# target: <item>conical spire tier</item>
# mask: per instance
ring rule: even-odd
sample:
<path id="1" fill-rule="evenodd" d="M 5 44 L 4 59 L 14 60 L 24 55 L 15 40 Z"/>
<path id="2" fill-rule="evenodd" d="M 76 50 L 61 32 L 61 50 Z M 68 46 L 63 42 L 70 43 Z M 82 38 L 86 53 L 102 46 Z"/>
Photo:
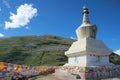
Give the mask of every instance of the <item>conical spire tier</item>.
<path id="1" fill-rule="evenodd" d="M 85 24 L 90 24 L 89 17 L 88 16 L 89 12 L 87 7 L 85 5 L 83 8 L 83 19 L 82 23 Z"/>
<path id="2" fill-rule="evenodd" d="M 87 7 L 85 5 L 83 8 L 83 17 L 82 24 L 80 25 L 76 31 L 76 33 L 79 41 L 80 40 L 84 38 L 94 38 L 95 40 L 96 37 L 97 29 L 96 25 L 91 24 L 89 18 L 89 12 Z"/>

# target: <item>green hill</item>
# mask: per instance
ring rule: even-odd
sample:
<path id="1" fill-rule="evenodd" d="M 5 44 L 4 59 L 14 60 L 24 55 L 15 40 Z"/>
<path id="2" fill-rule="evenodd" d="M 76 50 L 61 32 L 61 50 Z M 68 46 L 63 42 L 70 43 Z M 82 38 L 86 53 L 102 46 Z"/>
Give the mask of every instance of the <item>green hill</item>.
<path id="1" fill-rule="evenodd" d="M 67 62 L 67 58 L 64 54 L 64 53 L 70 46 L 75 40 L 71 39 L 69 39 L 57 36 L 49 35 L 46 35 L 42 36 L 25 36 L 17 37 L 5 38 L 1 38 L 0 41 L 0 61 L 14 63 L 14 64 L 18 64 L 35 65 L 49 65 L 47 66 L 54 65 L 62 65 L 66 63 Z M 117 54 L 112 53 L 110 57 L 110 61 L 116 64 L 119 64 L 120 58 L 120 56 L 116 55 Z"/>
<path id="2" fill-rule="evenodd" d="M 61 65 L 65 63 L 66 63 L 67 59 L 67 58 L 64 54 L 65 51 L 69 48 L 71 44 L 74 40 L 61 37 L 49 35 L 46 35 L 42 36 L 29 36 L 15 37 L 0 39 L 0 61 L 8 62 L 18 64 L 36 65 Z"/>
<path id="3" fill-rule="evenodd" d="M 113 53 L 108 57 L 110 58 L 110 62 L 116 64 L 116 65 L 120 65 L 120 56 L 114 53 Z"/>

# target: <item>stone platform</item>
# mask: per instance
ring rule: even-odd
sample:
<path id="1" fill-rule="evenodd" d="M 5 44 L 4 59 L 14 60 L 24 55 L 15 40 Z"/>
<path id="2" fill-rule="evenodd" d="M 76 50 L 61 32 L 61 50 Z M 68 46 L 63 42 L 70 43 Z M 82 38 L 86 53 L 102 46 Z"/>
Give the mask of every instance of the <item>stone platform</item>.
<path id="1" fill-rule="evenodd" d="M 85 67 L 71 66 L 73 67 L 69 66 L 61 66 L 60 68 L 55 70 L 56 73 L 64 73 L 64 75 L 70 76 L 70 77 L 74 75 L 74 80 L 76 80 L 78 77 L 78 79 L 87 80 L 96 80 L 101 79 L 99 80 L 104 79 L 113 78 L 120 77 L 120 66 L 104 66 L 90 67 Z"/>

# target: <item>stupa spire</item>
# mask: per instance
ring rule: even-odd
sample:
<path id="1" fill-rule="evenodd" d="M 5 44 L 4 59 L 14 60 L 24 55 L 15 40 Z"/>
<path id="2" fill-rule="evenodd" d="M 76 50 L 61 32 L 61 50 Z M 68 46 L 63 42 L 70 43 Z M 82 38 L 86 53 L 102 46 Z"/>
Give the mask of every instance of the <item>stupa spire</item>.
<path id="1" fill-rule="evenodd" d="M 82 23 L 85 24 L 90 24 L 89 15 L 88 17 L 89 12 L 87 7 L 85 5 L 83 8 L 83 19 Z"/>
<path id="2" fill-rule="evenodd" d="M 91 38 L 96 39 L 97 30 L 97 26 L 90 23 L 89 16 L 88 17 L 89 12 L 87 7 L 85 5 L 83 8 L 83 20 L 81 25 L 77 28 L 76 33 L 79 41 L 80 40 L 86 38 Z"/>

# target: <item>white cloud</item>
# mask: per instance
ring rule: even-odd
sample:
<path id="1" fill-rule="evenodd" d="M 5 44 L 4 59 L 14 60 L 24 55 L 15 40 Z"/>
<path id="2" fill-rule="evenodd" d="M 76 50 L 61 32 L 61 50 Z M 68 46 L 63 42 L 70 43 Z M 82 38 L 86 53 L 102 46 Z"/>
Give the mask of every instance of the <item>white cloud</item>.
<path id="1" fill-rule="evenodd" d="M 4 37 L 4 34 L 0 33 L 0 37 Z"/>
<path id="2" fill-rule="evenodd" d="M 8 8 L 10 8 L 10 4 L 5 0 L 3 0 L 3 4 Z"/>
<path id="3" fill-rule="evenodd" d="M 120 57 L 120 49 L 116 51 L 113 52 L 119 55 Z"/>
<path id="4" fill-rule="evenodd" d="M 12 22 L 5 21 L 5 29 L 12 28 L 19 28 L 26 25 L 30 22 L 30 18 L 31 19 L 35 16 L 37 15 L 37 9 L 35 8 L 33 8 L 32 4 L 23 4 L 25 5 L 20 5 L 17 10 L 17 14 L 11 13 L 9 14 L 11 14 L 9 18 L 11 21 Z"/>
<path id="5" fill-rule="evenodd" d="M 69 38 L 72 39 L 77 40 L 77 38 L 72 36 Z"/>
<path id="6" fill-rule="evenodd" d="M 26 25 L 25 29 L 29 29 L 28 25 L 27 27 Z"/>

